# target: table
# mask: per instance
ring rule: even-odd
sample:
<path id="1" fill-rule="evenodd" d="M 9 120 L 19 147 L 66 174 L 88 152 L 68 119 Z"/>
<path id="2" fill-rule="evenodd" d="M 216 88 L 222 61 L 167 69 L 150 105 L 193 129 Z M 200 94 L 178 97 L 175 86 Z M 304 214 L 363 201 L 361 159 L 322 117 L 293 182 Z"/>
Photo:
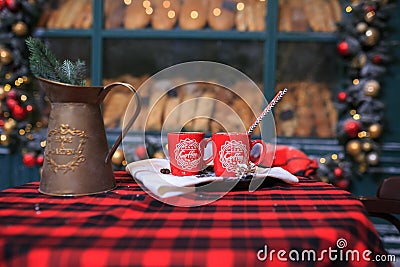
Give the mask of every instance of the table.
<path id="1" fill-rule="evenodd" d="M 112 191 L 91 196 L 73 197 L 53 197 L 38 193 L 38 181 L 0 192 L 0 266 L 94 266 L 98 267 L 105 266 L 389 266 L 388 262 L 367 262 L 368 259 L 380 259 L 387 256 L 375 228 L 367 217 L 362 204 L 349 193 L 322 182 L 302 177 L 299 184 L 291 185 L 277 182 L 251 193 L 247 191 L 232 191 L 220 199 L 205 206 L 187 208 L 171 206 L 154 199 L 143 191 L 127 173 L 120 171 L 115 173 L 118 187 Z"/>

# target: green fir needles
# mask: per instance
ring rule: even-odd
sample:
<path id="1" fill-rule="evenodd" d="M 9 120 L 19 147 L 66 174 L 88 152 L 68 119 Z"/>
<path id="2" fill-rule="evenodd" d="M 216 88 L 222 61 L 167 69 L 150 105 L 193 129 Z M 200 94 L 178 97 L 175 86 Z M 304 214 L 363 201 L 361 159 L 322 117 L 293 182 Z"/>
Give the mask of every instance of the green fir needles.
<path id="1" fill-rule="evenodd" d="M 64 60 L 62 64 L 58 61 L 54 54 L 38 39 L 30 37 L 26 38 L 26 43 L 30 53 L 29 62 L 30 60 L 30 68 L 32 72 L 35 76 L 55 81 L 69 84 L 74 85 L 85 86 L 86 66 L 85 62 L 78 59 L 75 63 L 69 60 Z"/>

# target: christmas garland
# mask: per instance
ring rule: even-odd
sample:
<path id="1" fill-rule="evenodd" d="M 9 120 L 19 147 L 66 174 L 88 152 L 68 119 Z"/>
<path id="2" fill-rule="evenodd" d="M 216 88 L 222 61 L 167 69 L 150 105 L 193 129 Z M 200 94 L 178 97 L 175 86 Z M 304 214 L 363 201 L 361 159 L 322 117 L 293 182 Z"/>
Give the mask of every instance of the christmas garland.
<path id="1" fill-rule="evenodd" d="M 27 167 L 40 166 L 43 162 L 43 157 L 42 152 L 45 145 L 45 135 L 41 129 L 46 126 L 41 114 L 39 106 L 43 99 L 33 81 L 33 77 L 29 69 L 28 50 L 25 44 L 25 39 L 31 35 L 39 19 L 45 1 L 41 0 L 0 0 L 0 115 L 0 146 L 8 148 L 11 152 L 20 151 L 23 156 L 23 162 Z"/>
<path id="2" fill-rule="evenodd" d="M 361 175 L 367 171 L 370 166 L 375 166 L 379 164 L 379 152 L 383 127 L 384 103 L 378 99 L 382 94 L 381 78 L 386 71 L 386 65 L 390 63 L 389 46 L 387 41 L 388 31 L 387 23 L 392 5 L 384 0 L 376 1 L 356 1 L 345 7 L 346 15 L 342 23 L 338 25 L 339 39 L 337 46 L 338 53 L 344 59 L 347 77 L 343 90 L 337 94 L 337 105 L 340 118 L 337 127 L 337 135 L 339 144 L 343 145 L 343 152 L 320 158 L 319 175 L 322 179 L 330 182 L 344 189 L 349 189 L 352 177 Z"/>

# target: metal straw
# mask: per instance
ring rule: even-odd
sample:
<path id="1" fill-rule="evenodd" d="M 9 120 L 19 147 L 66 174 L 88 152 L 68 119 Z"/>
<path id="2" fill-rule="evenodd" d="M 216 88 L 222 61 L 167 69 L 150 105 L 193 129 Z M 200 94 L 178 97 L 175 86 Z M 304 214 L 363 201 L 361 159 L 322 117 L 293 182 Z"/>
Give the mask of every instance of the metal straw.
<path id="1" fill-rule="evenodd" d="M 251 126 L 247 132 L 247 134 L 251 134 L 253 131 L 258 125 L 262 120 L 272 109 L 283 96 L 287 91 L 287 88 L 284 89 L 279 91 L 272 100 L 263 111 Z"/>

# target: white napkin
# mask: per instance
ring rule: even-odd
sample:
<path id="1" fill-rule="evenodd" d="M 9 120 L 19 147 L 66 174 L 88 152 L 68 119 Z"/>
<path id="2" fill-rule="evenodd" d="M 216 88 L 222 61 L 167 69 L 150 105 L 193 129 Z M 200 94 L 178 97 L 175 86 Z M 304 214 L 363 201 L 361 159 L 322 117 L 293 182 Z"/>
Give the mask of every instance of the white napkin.
<path id="1" fill-rule="evenodd" d="M 207 182 L 222 181 L 227 178 L 213 176 L 211 177 L 185 176 L 175 176 L 171 174 L 163 174 L 159 171 L 164 168 L 170 168 L 169 160 L 164 159 L 148 159 L 130 163 L 126 166 L 126 170 L 135 178 L 139 180 L 145 187 L 158 197 L 163 198 L 181 195 L 186 193 L 195 192 L 195 185 Z M 271 177 L 279 179 L 290 184 L 298 182 L 298 178 L 287 171 L 279 167 L 265 168 L 258 167 L 254 178 L 260 178 Z"/>

